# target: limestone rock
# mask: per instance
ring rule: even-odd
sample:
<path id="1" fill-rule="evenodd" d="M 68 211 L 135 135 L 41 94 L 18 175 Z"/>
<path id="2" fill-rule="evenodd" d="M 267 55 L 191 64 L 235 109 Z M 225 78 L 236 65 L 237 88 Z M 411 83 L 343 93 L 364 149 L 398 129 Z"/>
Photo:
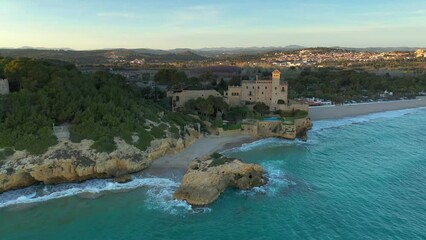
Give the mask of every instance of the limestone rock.
<path id="1" fill-rule="evenodd" d="M 117 147 L 115 151 L 111 153 L 100 153 L 90 148 L 93 143 L 91 140 L 84 140 L 79 143 L 74 143 L 67 141 L 63 141 L 52 147 L 45 154 L 38 156 L 30 155 L 25 152 L 18 152 L 4 161 L 0 161 L 0 193 L 6 191 L 29 186 L 37 183 L 52 184 L 56 184 L 68 182 L 79 182 L 90 179 L 97 178 L 117 178 L 119 182 L 127 181 L 127 174 L 138 172 L 146 168 L 156 159 L 167 153 L 177 152 L 183 149 L 200 137 L 198 131 L 190 129 L 189 134 L 182 138 L 177 139 L 173 138 L 169 138 L 154 140 L 148 150 L 142 151 L 132 145 L 128 144 L 123 140 L 118 138 L 114 139 Z"/>
<path id="2" fill-rule="evenodd" d="M 126 183 L 131 181 L 132 179 L 131 175 L 127 174 L 120 176 L 114 178 L 114 181 L 118 183 Z"/>
<path id="3" fill-rule="evenodd" d="M 266 184 L 266 180 L 264 176 L 264 171 L 260 165 L 254 164 L 246 164 L 236 159 L 227 158 L 219 154 L 214 154 L 200 159 L 196 159 L 191 162 L 188 169 L 183 178 L 180 187 L 174 194 L 175 199 L 186 200 L 189 204 L 196 205 L 205 205 L 211 203 L 218 198 L 220 194 L 228 188 L 248 189 Z"/>

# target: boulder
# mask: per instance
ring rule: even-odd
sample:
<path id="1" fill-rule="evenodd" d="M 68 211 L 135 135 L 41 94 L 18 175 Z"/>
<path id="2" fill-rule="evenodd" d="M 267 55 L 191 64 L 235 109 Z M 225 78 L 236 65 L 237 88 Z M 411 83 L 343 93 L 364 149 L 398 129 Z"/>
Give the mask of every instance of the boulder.
<path id="1" fill-rule="evenodd" d="M 204 205 L 209 204 L 216 200 L 222 192 L 229 188 L 248 189 L 266 184 L 266 180 L 264 175 L 264 171 L 260 165 L 254 164 L 247 164 L 236 159 L 228 158 L 217 153 L 201 158 L 196 159 L 191 162 L 183 178 L 180 186 L 174 194 L 174 199 L 185 200 L 192 205 Z"/>
<path id="2" fill-rule="evenodd" d="M 128 174 L 124 174 L 126 175 L 119 176 L 114 178 L 114 181 L 118 183 L 126 183 L 131 181 L 132 180 L 132 176 Z"/>

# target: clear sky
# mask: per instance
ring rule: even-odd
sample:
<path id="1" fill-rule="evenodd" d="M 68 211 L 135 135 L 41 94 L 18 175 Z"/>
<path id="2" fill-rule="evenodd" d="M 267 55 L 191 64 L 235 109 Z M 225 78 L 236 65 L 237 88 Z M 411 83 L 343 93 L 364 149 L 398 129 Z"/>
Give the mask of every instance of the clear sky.
<path id="1" fill-rule="evenodd" d="M 309 46 L 384 47 L 401 46 L 426 47 L 426 0 L 264 0 L 260 1 L 242 0 L 69 0 L 0 0 L 0 48 L 29 46 L 36 47 L 85 49 L 118 48 L 155 48 L 162 49 L 185 48 L 220 47 L 283 46 L 294 44 Z"/>

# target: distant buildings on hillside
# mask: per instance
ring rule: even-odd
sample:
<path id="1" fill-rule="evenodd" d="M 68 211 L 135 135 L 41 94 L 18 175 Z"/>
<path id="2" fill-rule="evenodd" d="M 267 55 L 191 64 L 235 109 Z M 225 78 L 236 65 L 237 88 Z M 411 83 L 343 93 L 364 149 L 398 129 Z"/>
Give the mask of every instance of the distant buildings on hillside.
<path id="1" fill-rule="evenodd" d="M 10 90 L 9 87 L 9 83 L 7 79 L 0 79 L 0 95 L 2 95 L 9 94 Z"/>
<path id="2" fill-rule="evenodd" d="M 419 49 L 415 51 L 415 54 L 417 58 L 422 58 L 422 57 L 426 58 L 426 51 L 423 49 Z"/>

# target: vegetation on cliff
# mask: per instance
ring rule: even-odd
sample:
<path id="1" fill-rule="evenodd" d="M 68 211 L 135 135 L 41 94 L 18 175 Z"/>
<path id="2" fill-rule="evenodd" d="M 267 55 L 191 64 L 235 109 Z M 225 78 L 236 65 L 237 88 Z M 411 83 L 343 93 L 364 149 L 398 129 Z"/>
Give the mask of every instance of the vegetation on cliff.
<path id="1" fill-rule="evenodd" d="M 11 87 L 11 94 L 0 97 L 0 148 L 11 147 L 17 150 L 27 150 L 32 153 L 39 154 L 45 152 L 48 147 L 57 143 L 51 126 L 65 124 L 69 126 L 71 140 L 76 142 L 85 139 L 95 140 L 94 148 L 100 151 L 112 152 L 115 148 L 113 138 L 120 137 L 144 151 L 150 144 L 151 140 L 166 137 L 167 133 L 175 136 L 184 133 L 184 125 L 195 124 L 196 120 L 183 114 L 173 113 L 146 99 L 136 87 L 126 85 L 123 77 L 102 72 L 94 74 L 82 74 L 73 65 L 58 61 L 44 61 L 24 58 L 20 59 L 12 59 L 0 58 L 0 76 L 9 79 Z"/>

